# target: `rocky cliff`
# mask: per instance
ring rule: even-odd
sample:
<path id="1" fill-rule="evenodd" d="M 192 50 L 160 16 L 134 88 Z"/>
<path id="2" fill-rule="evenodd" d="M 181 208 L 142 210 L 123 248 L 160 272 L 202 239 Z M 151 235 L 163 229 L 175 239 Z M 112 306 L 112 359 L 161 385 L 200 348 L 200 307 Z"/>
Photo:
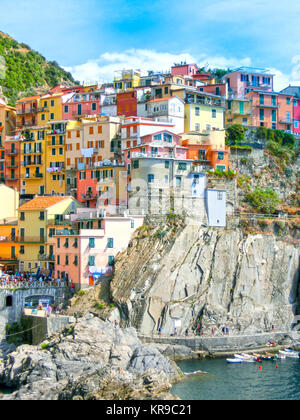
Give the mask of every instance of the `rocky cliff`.
<path id="1" fill-rule="evenodd" d="M 241 230 L 210 229 L 198 225 L 178 223 L 170 238 L 170 230 L 164 235 L 159 234 L 159 223 L 151 225 L 143 237 L 139 233 L 129 249 L 121 255 L 116 264 L 116 272 L 111 285 L 112 299 L 118 306 L 122 320 L 135 327 L 144 334 L 150 334 L 162 327 L 162 333 L 168 335 L 173 333 L 175 326 L 179 334 L 183 334 L 187 327 L 191 333 L 200 322 L 205 332 L 210 332 L 212 327 L 221 332 L 222 327 L 227 326 L 232 333 L 249 334 L 270 331 L 273 324 L 277 330 L 290 331 L 295 314 L 299 313 L 299 248 L 293 245 L 266 234 L 247 235 Z"/>
<path id="2" fill-rule="evenodd" d="M 135 330 L 131 328 L 125 329 L 115 328 L 112 323 L 102 321 L 91 314 L 87 314 L 62 334 L 54 336 L 40 346 L 20 346 L 14 351 L 5 347 L 4 359 L 0 365 L 0 388 L 4 386 L 13 389 L 13 393 L 0 396 L 0 399 L 21 400 L 25 399 L 34 400 L 107 399 L 111 400 L 136 399 L 175 399 L 168 393 L 172 381 L 178 379 L 181 373 L 175 363 L 166 358 L 155 347 L 142 345 L 137 336 Z"/>

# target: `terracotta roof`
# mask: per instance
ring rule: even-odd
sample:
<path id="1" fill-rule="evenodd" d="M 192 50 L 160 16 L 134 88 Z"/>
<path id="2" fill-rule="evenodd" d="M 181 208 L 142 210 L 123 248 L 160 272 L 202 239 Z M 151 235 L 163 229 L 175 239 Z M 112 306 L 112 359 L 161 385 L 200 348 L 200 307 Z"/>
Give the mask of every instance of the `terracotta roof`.
<path id="1" fill-rule="evenodd" d="M 35 210 L 46 209 L 56 204 L 69 198 L 72 198 L 69 196 L 39 196 L 37 197 L 36 197 L 30 201 L 19 207 L 19 210 Z"/>
<path id="2" fill-rule="evenodd" d="M 34 96 L 30 97 L 26 97 L 21 99 L 17 101 L 17 103 L 24 102 L 26 102 L 38 99 L 41 97 L 39 96 Z"/>

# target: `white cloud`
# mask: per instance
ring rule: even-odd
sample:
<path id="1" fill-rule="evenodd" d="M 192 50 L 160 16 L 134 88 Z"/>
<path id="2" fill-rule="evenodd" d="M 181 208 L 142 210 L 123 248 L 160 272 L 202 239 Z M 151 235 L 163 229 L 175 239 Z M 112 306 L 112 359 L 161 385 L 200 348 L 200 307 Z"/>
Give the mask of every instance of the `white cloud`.
<path id="1" fill-rule="evenodd" d="M 290 74 L 286 74 L 279 70 L 275 69 L 270 69 L 270 73 L 274 74 L 275 75 L 274 80 L 274 90 L 276 91 L 280 91 L 286 87 L 290 85 L 293 85 L 300 86 L 300 55 L 297 55 L 292 58 L 291 62 L 292 66 Z"/>
<path id="2" fill-rule="evenodd" d="M 143 71 L 151 70 L 167 72 L 175 62 L 185 61 L 189 63 L 197 63 L 199 67 L 222 68 L 226 69 L 252 65 L 252 61 L 250 57 L 239 58 L 229 58 L 221 56 L 209 56 L 205 54 L 194 56 L 187 52 L 183 52 L 179 54 L 174 54 L 144 49 L 129 49 L 122 52 L 107 52 L 102 54 L 98 59 L 90 60 L 86 63 L 72 67 L 64 68 L 71 72 L 75 79 L 81 82 L 112 82 L 115 72 L 125 69 L 139 69 Z M 274 90 L 279 91 L 291 84 L 300 85 L 300 55 L 295 55 L 291 61 L 291 73 L 287 74 L 275 68 L 269 68 L 270 73 L 274 74 Z"/>
<path id="3" fill-rule="evenodd" d="M 65 67 L 66 70 L 71 72 L 75 79 L 79 80 L 80 82 L 111 81 L 113 80 L 115 72 L 125 69 L 134 69 L 160 71 L 167 72 L 175 62 L 180 62 L 197 63 L 200 67 L 221 68 L 248 66 L 251 64 L 251 59 L 247 57 L 242 59 L 228 58 L 220 56 L 210 57 L 204 54 L 196 57 L 186 52 L 178 54 L 174 54 L 144 49 L 129 49 L 122 52 L 104 53 L 97 60 L 90 60 L 86 63 L 72 67 Z"/>

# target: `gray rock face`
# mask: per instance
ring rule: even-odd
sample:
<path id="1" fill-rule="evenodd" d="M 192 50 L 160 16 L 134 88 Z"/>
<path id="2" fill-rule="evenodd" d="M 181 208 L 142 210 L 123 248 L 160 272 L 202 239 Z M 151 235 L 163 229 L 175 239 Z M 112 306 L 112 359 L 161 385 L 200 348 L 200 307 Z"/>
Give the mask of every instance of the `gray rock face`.
<path id="1" fill-rule="evenodd" d="M 129 250 L 117 264 L 116 275 L 111 285 L 112 295 L 125 319 L 144 334 L 151 334 L 161 327 L 163 335 L 171 335 L 176 327 L 177 334 L 184 335 L 187 327 L 192 334 L 199 322 L 206 333 L 214 327 L 217 333 L 221 333 L 222 327 L 227 326 L 233 334 L 253 334 L 270 331 L 273 324 L 277 331 L 290 331 L 294 317 L 299 311 L 299 248 L 267 235 L 245 235 L 239 230 L 230 231 L 213 229 L 206 229 L 199 226 L 187 225 L 168 250 L 161 244 L 150 242 L 148 238 L 141 241 Z M 156 266 L 159 258 L 160 264 Z"/>
<path id="2" fill-rule="evenodd" d="M 112 382 L 124 386 L 124 384 L 130 385 L 140 377 L 148 374 L 160 377 L 159 383 L 170 384 L 170 380 L 178 378 L 178 370 L 175 365 L 163 356 L 154 348 L 142 345 L 133 328 L 125 329 L 114 328 L 112 324 L 91 316 L 87 316 L 75 324 L 73 328 L 65 333 L 55 337 L 44 350 L 39 346 L 22 346 L 8 355 L 0 366 L 0 384 L 17 389 L 13 394 L 2 396 L 3 399 L 46 399 L 53 400 L 58 399 L 95 398 L 101 387 L 105 390 L 105 384 Z"/>

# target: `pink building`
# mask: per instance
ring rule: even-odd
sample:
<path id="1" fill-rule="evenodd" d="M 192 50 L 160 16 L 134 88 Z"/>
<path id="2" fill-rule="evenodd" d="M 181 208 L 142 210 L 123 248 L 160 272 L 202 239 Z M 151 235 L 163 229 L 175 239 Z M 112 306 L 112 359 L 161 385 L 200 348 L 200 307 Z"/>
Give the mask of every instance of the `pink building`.
<path id="1" fill-rule="evenodd" d="M 124 122 L 121 127 L 122 150 L 142 144 L 141 138 L 149 134 L 155 133 L 161 130 L 167 130 L 174 133 L 174 124 L 169 122 L 165 122 L 155 121 L 150 118 L 136 117 L 130 117 L 125 118 Z"/>
<path id="2" fill-rule="evenodd" d="M 184 160 L 186 159 L 187 152 L 187 148 L 180 146 L 180 141 L 181 137 L 171 132 L 166 130 L 162 130 L 155 133 L 146 135 L 141 137 L 141 144 L 128 148 L 124 150 L 125 160 L 125 165 L 127 169 L 129 176 L 131 172 L 131 161 L 133 158 L 144 157 L 153 157 L 167 159 L 172 158 Z"/>
<path id="3" fill-rule="evenodd" d="M 266 73 L 266 71 L 262 69 L 258 69 L 245 67 L 241 67 L 227 74 L 223 77 L 223 81 L 228 85 L 228 91 L 229 95 L 233 98 L 244 98 L 246 93 L 252 90 L 256 90 L 256 89 L 269 91 L 273 91 L 273 75 Z"/>
<path id="4" fill-rule="evenodd" d="M 144 220 L 142 216 L 100 217 L 96 209 L 93 215 L 85 209 L 80 209 L 76 215 L 72 215 L 73 229 L 66 228 L 56 231 L 54 248 L 55 262 L 55 275 L 62 278 L 66 277 L 70 281 L 74 283 L 76 290 L 87 288 L 94 285 L 96 280 L 101 280 L 107 275 L 111 275 L 113 268 L 115 259 L 119 253 L 126 249 L 132 236 L 136 229 L 142 225 Z"/>
<path id="5" fill-rule="evenodd" d="M 198 69 L 197 65 L 195 64 L 188 64 L 181 62 L 183 63 L 177 64 L 176 64 L 172 67 L 171 68 L 171 72 L 172 76 L 177 75 L 188 76 L 192 76 L 196 74 Z"/>
<path id="6" fill-rule="evenodd" d="M 84 93 L 71 93 L 67 94 L 62 97 L 62 118 L 66 120 L 73 120 L 82 117 L 92 115 L 100 115 L 100 94 L 96 92 L 86 92 Z"/>
<path id="7" fill-rule="evenodd" d="M 293 133 L 297 135 L 300 135 L 300 86 L 288 86 L 288 87 L 282 90 L 281 93 L 282 93 L 294 96 L 293 97 Z"/>

